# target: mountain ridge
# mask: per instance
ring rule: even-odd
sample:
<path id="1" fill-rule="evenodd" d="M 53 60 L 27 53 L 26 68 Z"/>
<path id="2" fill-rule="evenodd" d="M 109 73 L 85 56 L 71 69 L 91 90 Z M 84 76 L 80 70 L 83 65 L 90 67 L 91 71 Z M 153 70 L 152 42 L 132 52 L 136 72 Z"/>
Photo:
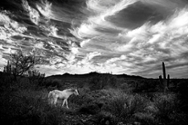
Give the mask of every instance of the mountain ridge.
<path id="1" fill-rule="evenodd" d="M 119 78 L 135 79 L 148 79 L 141 76 L 133 75 L 121 74 L 117 74 L 103 73 L 93 72 L 89 72 L 91 73 L 83 74 L 68 74 L 70 73 L 60 74 L 48 76 L 45 78 L 63 78 L 67 77 L 65 78 L 70 77 L 68 78 L 72 77 L 83 78 L 87 78 L 95 76 L 107 76 L 105 75 L 115 76 Z"/>

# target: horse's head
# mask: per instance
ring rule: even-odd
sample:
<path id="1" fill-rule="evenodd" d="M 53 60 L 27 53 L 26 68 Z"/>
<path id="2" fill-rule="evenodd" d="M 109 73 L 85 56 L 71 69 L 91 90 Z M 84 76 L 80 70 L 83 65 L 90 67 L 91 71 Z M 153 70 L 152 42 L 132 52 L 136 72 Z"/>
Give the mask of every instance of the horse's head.
<path id="1" fill-rule="evenodd" d="M 76 88 L 74 92 L 75 95 L 79 95 L 78 90 Z"/>

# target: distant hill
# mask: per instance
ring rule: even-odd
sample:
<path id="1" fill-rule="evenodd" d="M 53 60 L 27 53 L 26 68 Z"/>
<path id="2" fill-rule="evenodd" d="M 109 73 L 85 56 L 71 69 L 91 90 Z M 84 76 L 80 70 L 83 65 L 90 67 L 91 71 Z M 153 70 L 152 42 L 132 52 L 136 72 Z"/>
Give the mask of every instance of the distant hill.
<path id="1" fill-rule="evenodd" d="M 122 74 L 116 75 L 107 73 L 103 73 L 91 72 L 92 73 L 84 74 L 71 74 L 67 73 L 60 75 L 54 75 L 46 77 L 48 79 L 79 79 L 90 78 L 96 76 L 106 76 L 104 75 L 116 76 L 117 78 L 132 79 L 146 79 L 146 78 L 139 76 L 132 75 Z"/>
<path id="2" fill-rule="evenodd" d="M 52 75 L 44 78 L 47 80 L 54 81 L 63 82 L 61 81 L 68 82 L 73 82 L 77 81 L 82 82 L 89 80 L 89 79 L 94 77 L 96 76 L 101 77 L 105 76 L 112 77 L 110 76 L 114 77 L 114 76 L 118 78 L 123 78 L 125 80 L 135 80 L 146 79 L 146 78 L 139 76 L 132 75 L 122 74 L 116 75 L 108 73 L 104 73 L 90 72 L 92 73 L 84 74 L 71 74 L 67 73 L 60 75 Z M 9 75 L 5 73 L 4 73 L 0 71 L 0 78 Z"/>
<path id="3" fill-rule="evenodd" d="M 88 78 L 96 76 L 104 76 L 106 75 L 115 76 L 119 78 L 132 79 L 146 79 L 146 78 L 139 76 L 134 75 L 120 74 L 117 75 L 108 73 L 104 73 L 90 72 L 92 73 L 84 74 L 71 74 L 67 73 L 60 75 L 52 75 L 45 78 L 47 79 L 51 78 L 49 79 L 57 78 L 55 79 L 59 78 L 57 79 L 66 78 Z M 0 76 L 6 76 L 7 74 L 1 71 L 0 72 Z"/>

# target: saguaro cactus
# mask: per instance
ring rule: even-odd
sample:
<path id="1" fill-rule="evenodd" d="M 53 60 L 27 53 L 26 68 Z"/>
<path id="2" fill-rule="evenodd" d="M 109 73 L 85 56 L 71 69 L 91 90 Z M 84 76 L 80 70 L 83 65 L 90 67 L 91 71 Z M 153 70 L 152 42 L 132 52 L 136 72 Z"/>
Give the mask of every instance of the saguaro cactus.
<path id="1" fill-rule="evenodd" d="M 170 77 L 169 73 L 167 79 L 166 76 L 166 71 L 164 62 L 162 62 L 163 78 L 162 77 L 160 74 L 159 78 L 160 82 L 164 87 L 164 92 L 166 92 L 169 88 Z"/>
<path id="2" fill-rule="evenodd" d="M 10 62 L 8 61 L 6 66 L 4 68 L 4 72 L 7 73 L 11 74 L 11 70 L 12 70 Z"/>

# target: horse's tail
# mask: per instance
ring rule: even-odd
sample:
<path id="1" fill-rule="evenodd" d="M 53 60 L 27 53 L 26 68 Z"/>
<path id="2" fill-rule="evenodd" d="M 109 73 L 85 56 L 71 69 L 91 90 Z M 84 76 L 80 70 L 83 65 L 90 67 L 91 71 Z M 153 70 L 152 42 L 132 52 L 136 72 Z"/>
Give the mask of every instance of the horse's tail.
<path id="1" fill-rule="evenodd" d="M 48 102 L 51 103 L 52 103 L 52 96 L 53 92 L 51 90 L 48 94 Z"/>
<path id="2" fill-rule="evenodd" d="M 49 99 L 52 94 L 51 90 L 48 94 L 48 97 Z"/>

